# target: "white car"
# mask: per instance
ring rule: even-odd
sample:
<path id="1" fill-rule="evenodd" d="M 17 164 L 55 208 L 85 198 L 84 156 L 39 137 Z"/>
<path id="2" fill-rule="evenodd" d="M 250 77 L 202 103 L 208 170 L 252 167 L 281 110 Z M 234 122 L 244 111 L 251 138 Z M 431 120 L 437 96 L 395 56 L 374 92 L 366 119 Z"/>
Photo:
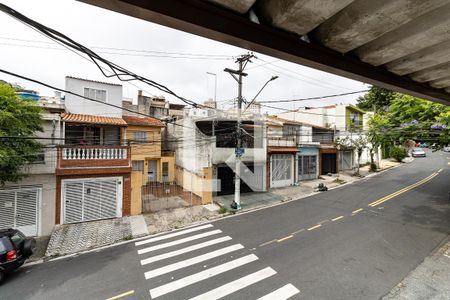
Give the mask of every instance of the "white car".
<path id="1" fill-rule="evenodd" d="M 445 152 L 450 152 L 450 146 L 445 146 L 445 148 L 444 146 L 442 150 Z"/>
<path id="2" fill-rule="evenodd" d="M 426 157 L 426 154 L 424 150 L 419 148 L 415 148 L 414 150 L 413 148 L 411 155 L 412 153 L 412 157 Z"/>

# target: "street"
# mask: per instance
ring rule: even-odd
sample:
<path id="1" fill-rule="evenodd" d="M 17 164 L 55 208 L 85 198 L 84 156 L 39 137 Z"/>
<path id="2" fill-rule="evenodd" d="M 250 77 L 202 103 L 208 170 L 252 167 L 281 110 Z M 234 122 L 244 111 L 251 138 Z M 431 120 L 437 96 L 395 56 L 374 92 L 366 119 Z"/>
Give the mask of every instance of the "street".
<path id="1" fill-rule="evenodd" d="M 146 238 L 141 240 L 72 257 L 24 267 L 8 278 L 0 288 L 0 299 L 106 299 L 120 295 L 125 299 L 213 299 L 218 295 L 226 295 L 224 299 L 256 299 L 268 295 L 267 299 L 281 298 L 306 299 L 378 299 L 386 294 L 448 237 L 450 230 L 450 167 L 447 153 L 427 151 L 427 158 L 417 158 L 412 162 L 355 183 L 299 200 L 268 208 L 224 218 L 217 221 Z"/>

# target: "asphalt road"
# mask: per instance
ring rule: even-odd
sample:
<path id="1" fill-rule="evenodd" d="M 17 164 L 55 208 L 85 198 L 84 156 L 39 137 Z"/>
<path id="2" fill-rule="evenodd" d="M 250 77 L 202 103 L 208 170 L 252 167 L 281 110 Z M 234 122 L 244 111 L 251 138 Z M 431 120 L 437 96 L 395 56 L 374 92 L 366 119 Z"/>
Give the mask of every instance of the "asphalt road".
<path id="1" fill-rule="evenodd" d="M 130 243 L 78 256 L 22 268 L 10 277 L 0 289 L 0 299 L 104 299 L 129 292 L 122 299 L 150 299 L 150 295 L 159 299 L 189 299 L 200 295 L 205 299 L 213 299 L 216 294 L 228 294 L 224 299 L 255 299 L 270 294 L 270 299 L 284 299 L 283 296 L 292 295 L 292 299 L 378 299 L 387 293 L 448 237 L 450 230 L 450 154 L 438 152 L 370 178 L 323 193 L 274 207 L 226 218 L 186 231 L 182 230 L 175 236 L 168 234 L 148 238 L 141 244 Z"/>

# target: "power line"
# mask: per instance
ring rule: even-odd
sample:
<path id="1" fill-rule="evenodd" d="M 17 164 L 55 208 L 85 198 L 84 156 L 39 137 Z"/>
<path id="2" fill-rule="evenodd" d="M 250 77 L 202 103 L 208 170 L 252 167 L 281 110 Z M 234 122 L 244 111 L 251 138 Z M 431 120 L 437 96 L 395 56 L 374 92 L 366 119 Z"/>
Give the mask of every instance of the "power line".
<path id="1" fill-rule="evenodd" d="M 232 57 L 228 58 L 222 57 L 218 57 L 196 56 L 176 56 L 172 55 L 154 54 L 144 54 L 128 53 L 112 52 L 102 51 L 98 51 L 97 53 L 114 55 L 127 56 L 143 57 L 166 58 L 182 59 L 199 60 L 229 60 L 233 59 Z M 26 45 L 7 43 L 0 43 L 0 45 L 11 46 L 23 47 L 39 49 L 54 50 L 64 51 L 68 49 L 52 47 L 48 47 L 32 45 Z M 91 48 L 96 48 L 95 46 Z"/>
<path id="2" fill-rule="evenodd" d="M 332 98 L 362 93 L 370 91 L 367 89 L 365 90 L 364 90 L 349 92 L 338 94 L 329 95 L 321 96 L 317 96 L 305 98 L 291 99 L 272 100 L 262 101 L 258 101 L 258 103 L 279 103 L 294 102 L 303 101 L 314 100 L 318 100 L 328 98 Z"/>
<path id="3" fill-rule="evenodd" d="M 91 48 L 100 49 L 116 50 L 123 51 L 133 52 L 152 53 L 172 55 L 196 56 L 207 57 L 220 57 L 234 60 L 235 56 L 228 55 L 199 53 L 177 52 L 160 51 L 152 50 L 138 49 L 122 48 L 110 47 L 94 46 L 90 46 Z M 53 45 L 56 43 L 52 42 L 42 41 L 36 40 L 22 39 L 0 36 L 0 39 L 18 41 L 36 43 L 50 44 Z M 61 49 L 59 48 L 53 48 L 56 49 Z"/>
<path id="4" fill-rule="evenodd" d="M 25 24 L 33 28 L 59 43 L 85 54 L 94 62 L 105 77 L 115 77 L 122 81 L 133 81 L 135 80 L 143 82 L 149 85 L 173 96 L 190 105 L 197 107 L 196 103 L 181 96 L 171 90 L 167 87 L 143 76 L 138 75 L 116 64 L 111 62 L 100 56 L 93 51 L 63 34 L 51 28 L 45 26 L 27 17 L 15 10 L 5 5 L 0 3 L 0 10 L 13 17 Z M 105 65 L 112 71 L 113 75 L 108 75 L 101 66 L 101 63 Z"/>

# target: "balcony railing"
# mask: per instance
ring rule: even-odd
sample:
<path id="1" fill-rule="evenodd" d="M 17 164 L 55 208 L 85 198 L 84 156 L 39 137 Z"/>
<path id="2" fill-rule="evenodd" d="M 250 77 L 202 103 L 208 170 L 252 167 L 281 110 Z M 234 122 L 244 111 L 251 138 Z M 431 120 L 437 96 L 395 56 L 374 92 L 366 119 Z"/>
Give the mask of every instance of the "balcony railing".
<path id="1" fill-rule="evenodd" d="M 277 138 L 272 137 L 268 138 L 268 146 L 285 147 L 296 147 L 296 143 L 295 138 L 282 138 L 284 137 Z"/>
<path id="2" fill-rule="evenodd" d="M 74 147 L 62 147 L 62 159 L 65 160 L 116 160 L 127 159 L 128 153 L 128 147 L 116 146 L 76 146 Z"/>

